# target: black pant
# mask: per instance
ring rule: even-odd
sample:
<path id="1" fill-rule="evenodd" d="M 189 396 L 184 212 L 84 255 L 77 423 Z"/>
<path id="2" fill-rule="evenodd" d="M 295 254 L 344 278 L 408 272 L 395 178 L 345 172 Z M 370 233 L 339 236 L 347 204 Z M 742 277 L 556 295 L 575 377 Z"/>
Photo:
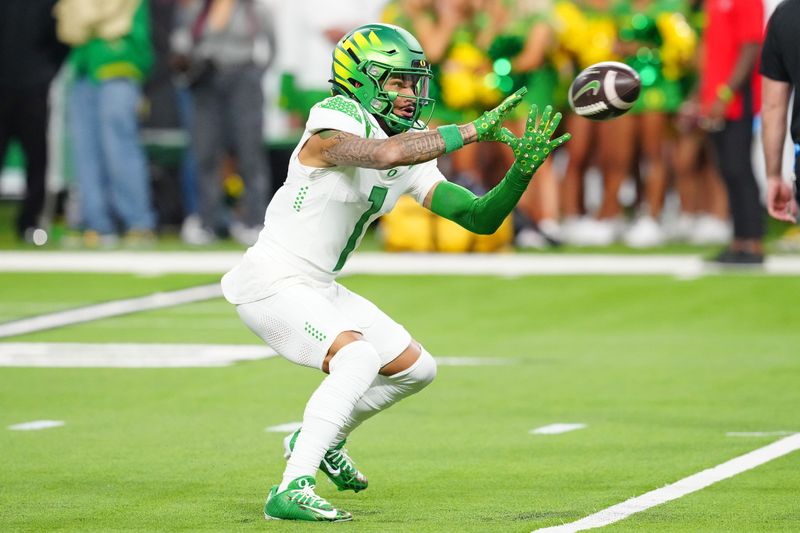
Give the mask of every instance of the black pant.
<path id="1" fill-rule="evenodd" d="M 750 105 L 746 103 L 743 117 L 739 120 L 727 120 L 723 130 L 711 134 L 716 153 L 717 164 L 726 186 L 731 214 L 733 221 L 734 238 L 760 240 L 765 233 L 764 220 L 764 209 L 760 201 L 760 193 L 752 167 L 751 152 L 753 133 L 753 117 Z M 749 90 L 745 90 L 745 101 L 749 103 L 750 99 Z M 745 85 L 749 87 L 749 80 Z"/>
<path id="2" fill-rule="evenodd" d="M 37 226 L 43 207 L 45 194 L 45 177 L 47 162 L 48 85 L 22 89 L 8 89 L 0 88 L 0 161 L 3 161 L 10 141 L 16 138 L 20 143 L 25 157 L 26 171 L 26 192 L 16 222 L 16 229 L 19 236 L 23 236 L 26 229 Z"/>
<path id="3" fill-rule="evenodd" d="M 800 179 L 800 154 L 797 154 L 795 161 L 795 197 L 799 205 L 800 203 L 800 182 L 798 182 Z M 795 141 L 795 148 L 796 150 L 799 142 Z"/>

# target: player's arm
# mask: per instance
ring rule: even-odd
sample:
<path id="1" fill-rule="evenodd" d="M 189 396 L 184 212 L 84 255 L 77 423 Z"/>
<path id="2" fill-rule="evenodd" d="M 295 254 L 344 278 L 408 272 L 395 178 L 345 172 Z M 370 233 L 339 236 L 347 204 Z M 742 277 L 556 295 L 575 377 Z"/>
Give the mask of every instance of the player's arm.
<path id="1" fill-rule="evenodd" d="M 388 169 L 398 166 L 406 166 L 430 161 L 470 143 L 482 141 L 491 141 L 512 142 L 502 127 L 503 119 L 522 99 L 527 90 L 523 88 L 507 98 L 497 107 L 485 113 L 473 122 L 461 125 L 446 125 L 430 131 L 410 131 L 395 135 L 387 139 L 369 139 L 337 130 L 323 130 L 309 138 L 299 155 L 302 164 L 319 168 L 342 166 L 353 166 L 365 168 Z"/>
<path id="2" fill-rule="evenodd" d="M 398 166 L 406 166 L 426 162 L 445 154 L 447 146 L 441 133 L 437 130 L 400 133 L 388 139 L 369 139 L 337 130 L 323 130 L 312 136 L 301 151 L 301 162 L 310 166 L 319 167 L 349 166 L 379 169 L 388 169 Z M 465 145 L 477 141 L 477 133 L 473 123 L 457 126 L 457 132 Z"/>
<path id="3" fill-rule="evenodd" d="M 767 206 L 769 214 L 776 219 L 796 223 L 797 207 L 791 184 L 784 181 L 782 177 L 782 164 L 783 150 L 786 137 L 786 120 L 791 92 L 791 85 L 787 82 L 774 80 L 766 76 L 762 76 L 762 135 L 767 177 Z"/>
<path id="4" fill-rule="evenodd" d="M 497 230 L 516 205 L 536 171 L 555 148 L 566 142 L 572 137 L 567 133 L 556 139 L 551 139 L 561 119 L 560 112 L 553 115 L 550 106 L 546 107 L 537 125 L 537 108 L 534 104 L 531 109 L 523 136 L 512 144 L 516 160 L 499 184 L 482 197 L 478 197 L 468 190 L 454 183 L 443 181 L 435 185 L 425 198 L 423 205 L 435 213 L 454 222 L 475 233 L 482 234 L 492 234 Z"/>

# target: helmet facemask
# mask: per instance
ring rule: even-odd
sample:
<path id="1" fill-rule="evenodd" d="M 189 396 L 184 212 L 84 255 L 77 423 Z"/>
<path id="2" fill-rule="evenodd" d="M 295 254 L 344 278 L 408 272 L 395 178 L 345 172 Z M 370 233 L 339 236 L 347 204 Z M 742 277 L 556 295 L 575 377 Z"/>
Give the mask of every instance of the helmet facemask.
<path id="1" fill-rule="evenodd" d="M 434 100 L 429 97 L 429 84 L 431 77 L 430 71 L 426 69 L 414 68 L 409 69 L 397 68 L 369 61 L 364 70 L 373 81 L 376 91 L 368 106 L 370 112 L 381 117 L 392 131 L 397 132 L 406 131 L 410 129 L 423 129 L 430 120 L 434 106 Z M 395 108 L 399 100 L 409 102 L 408 108 L 413 112 L 409 114 L 397 114 Z M 400 81 L 400 87 L 411 87 L 411 95 L 406 91 L 400 92 L 395 84 L 391 83 L 396 80 Z M 387 88 L 389 84 L 393 85 Z"/>

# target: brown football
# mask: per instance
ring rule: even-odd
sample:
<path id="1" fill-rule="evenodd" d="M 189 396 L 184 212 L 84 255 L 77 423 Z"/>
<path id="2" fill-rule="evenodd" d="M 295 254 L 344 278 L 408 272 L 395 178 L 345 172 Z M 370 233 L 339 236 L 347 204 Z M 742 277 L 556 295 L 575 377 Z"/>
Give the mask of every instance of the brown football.
<path id="1" fill-rule="evenodd" d="M 635 103 L 639 95 L 641 87 L 640 77 L 636 71 L 624 63 L 609 61 L 592 65 L 583 70 L 574 80 L 569 89 L 569 103 L 574 112 L 588 119 L 600 121 L 615 118 L 627 112 Z"/>

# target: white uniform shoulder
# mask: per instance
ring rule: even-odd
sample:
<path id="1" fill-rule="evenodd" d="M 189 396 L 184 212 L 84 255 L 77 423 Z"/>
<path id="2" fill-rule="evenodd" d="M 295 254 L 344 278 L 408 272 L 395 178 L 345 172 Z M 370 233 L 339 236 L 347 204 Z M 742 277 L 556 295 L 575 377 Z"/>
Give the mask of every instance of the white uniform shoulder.
<path id="1" fill-rule="evenodd" d="M 312 107 L 305 129 L 312 134 L 322 130 L 330 129 L 347 132 L 362 137 L 368 137 L 372 126 L 366 112 L 358 102 L 341 95 L 336 95 L 323 100 Z"/>

